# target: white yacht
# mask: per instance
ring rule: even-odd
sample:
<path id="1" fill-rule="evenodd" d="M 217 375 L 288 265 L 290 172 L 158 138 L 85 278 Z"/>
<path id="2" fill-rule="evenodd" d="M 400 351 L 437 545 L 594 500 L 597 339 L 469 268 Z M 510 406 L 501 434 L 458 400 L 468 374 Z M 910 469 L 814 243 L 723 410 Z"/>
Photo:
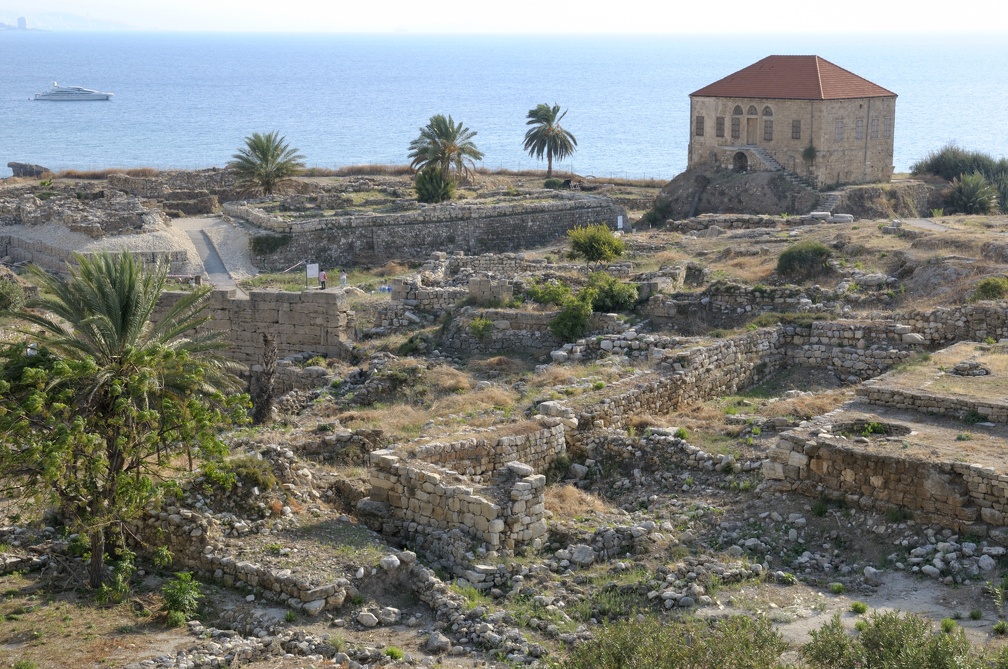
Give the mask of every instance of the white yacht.
<path id="1" fill-rule="evenodd" d="M 54 82 L 52 89 L 46 92 L 36 94 L 34 100 L 59 101 L 80 101 L 109 100 L 113 97 L 112 93 L 97 91 L 75 86 L 61 86 Z"/>

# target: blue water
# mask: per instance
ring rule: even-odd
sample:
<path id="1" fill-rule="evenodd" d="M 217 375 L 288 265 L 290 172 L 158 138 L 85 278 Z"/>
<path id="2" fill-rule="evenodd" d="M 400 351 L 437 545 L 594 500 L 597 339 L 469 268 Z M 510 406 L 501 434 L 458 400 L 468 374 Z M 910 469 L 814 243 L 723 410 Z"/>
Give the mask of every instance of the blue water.
<path id="1" fill-rule="evenodd" d="M 670 178 L 686 167 L 689 93 L 771 53 L 815 53 L 898 94 L 894 161 L 897 172 L 950 141 L 1000 157 L 1008 155 L 1008 65 L 1003 57 L 1004 36 L 817 37 L 771 36 L 581 36 L 573 37 L 268 35 L 8 32 L 0 32 L 0 166 L 11 160 L 39 163 L 52 169 L 122 167 L 194 168 L 224 165 L 248 133 L 277 129 L 302 151 L 309 165 L 325 167 L 365 163 L 405 163 L 408 144 L 433 113 L 449 113 L 473 129 L 487 168 L 544 168 L 521 151 L 526 111 L 540 102 L 557 102 L 570 110 L 563 125 L 577 136 L 579 151 L 560 166 L 584 175 Z M 60 103 L 29 101 L 53 81 L 115 92 L 112 102 Z"/>

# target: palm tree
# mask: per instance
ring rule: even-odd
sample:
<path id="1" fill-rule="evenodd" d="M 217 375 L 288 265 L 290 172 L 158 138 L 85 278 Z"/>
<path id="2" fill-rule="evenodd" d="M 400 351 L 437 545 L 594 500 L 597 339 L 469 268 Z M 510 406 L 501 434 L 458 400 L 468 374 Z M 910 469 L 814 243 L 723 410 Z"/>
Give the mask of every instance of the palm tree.
<path id="1" fill-rule="evenodd" d="M 429 168 L 436 168 L 447 179 L 466 179 L 475 165 L 474 161 L 483 159 L 483 153 L 478 150 L 472 139 L 477 133 L 462 125 L 462 121 L 456 124 L 450 115 L 446 118 L 442 113 L 431 117 L 428 124 L 420 129 L 420 135 L 410 143 L 408 157 L 412 159 L 411 167 L 419 172 Z"/>
<path id="2" fill-rule="evenodd" d="M 262 190 L 265 195 L 271 195 L 282 182 L 298 173 L 304 166 L 304 156 L 299 153 L 298 149 L 289 146 L 285 137 L 279 136 L 277 130 L 266 134 L 254 133 L 245 139 L 245 146 L 232 156 L 233 160 L 226 166 L 237 173 L 240 184 L 251 189 Z"/>
<path id="3" fill-rule="evenodd" d="M 547 178 L 552 177 L 552 167 L 554 158 L 561 160 L 571 155 L 576 150 L 577 140 L 570 132 L 561 127 L 559 123 L 568 111 L 560 112 L 559 104 L 555 104 L 551 107 L 545 103 L 541 103 L 529 111 L 527 125 L 534 126 L 525 133 L 524 148 L 533 157 L 541 160 L 545 153 L 548 163 Z"/>
<path id="4" fill-rule="evenodd" d="M 25 360 L 27 366 L 48 360 L 45 409 L 40 411 L 40 387 L 31 388 L 21 398 L 35 398 L 17 405 L 12 397 L 4 397 L 4 417 L 26 407 L 37 413 L 34 424 L 20 423 L 20 466 L 56 500 L 70 523 L 89 535 L 91 546 L 90 582 L 94 588 L 102 583 L 106 533 L 141 510 L 152 493 L 152 472 L 168 449 L 179 449 L 191 458 L 193 445 L 206 457 L 221 457 L 227 450 L 217 437 L 219 428 L 236 418 L 235 405 L 224 393 L 235 396 L 240 386 L 232 365 L 220 356 L 219 333 L 198 329 L 210 318 L 202 313 L 209 297 L 209 287 L 185 294 L 155 317 L 155 309 L 165 284 L 167 267 L 163 264 L 145 270 L 129 253 L 74 257 L 79 265 L 66 277 L 58 277 L 32 267 L 42 296 L 30 305 L 45 311 L 21 311 L 19 317 L 42 330 L 31 334 L 40 344 Z"/>

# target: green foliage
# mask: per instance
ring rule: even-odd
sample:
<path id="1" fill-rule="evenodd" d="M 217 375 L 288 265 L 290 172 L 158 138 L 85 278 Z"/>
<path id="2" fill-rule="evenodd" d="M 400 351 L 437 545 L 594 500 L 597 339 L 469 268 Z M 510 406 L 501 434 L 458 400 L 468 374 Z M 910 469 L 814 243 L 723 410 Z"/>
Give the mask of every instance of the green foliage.
<path id="1" fill-rule="evenodd" d="M 384 650 L 385 655 L 394 661 L 402 660 L 405 656 L 404 651 L 394 646 L 390 646 Z"/>
<path id="2" fill-rule="evenodd" d="M 255 235 L 250 238 L 250 247 L 253 254 L 258 256 L 269 255 L 290 244 L 293 238 L 291 234 L 265 234 L 261 235 Z"/>
<path id="3" fill-rule="evenodd" d="M 834 582 L 829 585 L 830 593 L 837 595 L 844 593 L 846 589 L 844 585 L 838 582 Z"/>
<path id="4" fill-rule="evenodd" d="M 593 263 L 607 263 L 623 255 L 625 250 L 624 241 L 619 237 L 607 226 L 603 224 L 596 224 L 587 226 L 578 226 L 567 231 L 567 235 L 570 241 L 572 253 L 584 258 L 589 265 Z"/>
<path id="5" fill-rule="evenodd" d="M 161 546 L 153 551 L 151 558 L 153 565 L 159 569 L 165 569 L 171 566 L 174 557 L 170 550 L 165 546 Z"/>
<path id="6" fill-rule="evenodd" d="M 297 616 L 296 612 L 292 610 L 288 610 L 285 614 L 285 621 L 289 623 L 293 623 L 297 621 Z"/>
<path id="7" fill-rule="evenodd" d="M 237 480 L 242 482 L 243 488 L 250 489 L 257 486 L 261 493 L 273 489 L 277 484 L 276 476 L 269 462 L 261 458 L 250 455 L 244 455 L 230 459 L 227 463 L 231 472 Z"/>
<path id="8" fill-rule="evenodd" d="M 420 129 L 420 135 L 410 143 L 408 156 L 411 160 L 411 167 L 420 172 L 429 168 L 439 171 L 445 179 L 466 179 L 474 166 L 474 161 L 483 159 L 483 155 L 472 140 L 477 133 L 462 125 L 462 121 L 456 124 L 451 117 L 439 114 L 431 117 L 427 125 Z"/>
<path id="9" fill-rule="evenodd" d="M 787 280 L 800 281 L 812 279 L 828 274 L 829 270 L 827 263 L 832 254 L 829 248 L 819 242 L 811 240 L 805 240 L 796 243 L 784 250 L 779 257 L 776 269 L 778 275 Z"/>
<path id="10" fill-rule="evenodd" d="M 688 432 L 684 427 L 679 427 L 675 430 L 674 435 L 675 437 L 682 440 L 688 440 L 689 436 Z"/>
<path id="11" fill-rule="evenodd" d="M 131 594 L 131 585 L 130 581 L 136 570 L 134 561 L 135 555 L 131 552 L 124 549 L 118 560 L 113 563 L 112 577 L 110 582 L 101 584 L 96 594 L 97 603 L 104 605 L 121 603 Z"/>
<path id="12" fill-rule="evenodd" d="M 638 288 L 635 284 L 625 283 L 620 281 L 606 272 L 593 272 L 589 278 L 587 289 L 595 291 L 592 301 L 592 307 L 594 311 L 604 313 L 628 311 L 634 307 L 638 294 Z"/>
<path id="13" fill-rule="evenodd" d="M 524 148 L 530 156 L 541 160 L 545 154 L 548 163 L 547 177 L 551 177 L 554 157 L 560 161 L 576 152 L 577 140 L 571 133 L 560 126 L 560 122 L 568 111 L 561 113 L 558 103 L 551 106 L 545 103 L 541 103 L 527 113 L 527 125 L 533 126 L 527 130 L 524 140 Z"/>
<path id="14" fill-rule="evenodd" d="M 856 601 L 851 604 L 850 611 L 858 615 L 862 615 L 866 613 L 868 609 L 868 605 L 863 602 Z"/>
<path id="15" fill-rule="evenodd" d="M 12 669 L 37 669 L 38 665 L 33 661 L 25 659 L 19 659 L 11 665 Z"/>
<path id="16" fill-rule="evenodd" d="M 0 279 L 0 312 L 5 311 L 18 311 L 24 306 L 26 299 L 25 291 L 21 285 L 17 281 Z"/>
<path id="17" fill-rule="evenodd" d="M 955 619 L 947 617 L 941 620 L 940 626 L 943 633 L 947 634 L 951 634 L 958 626 Z"/>
<path id="18" fill-rule="evenodd" d="M 227 166 L 236 173 L 239 184 L 248 189 L 262 191 L 266 196 L 270 195 L 287 180 L 304 168 L 304 156 L 288 144 L 285 138 L 275 130 L 266 134 L 254 133 L 244 139 L 245 146 L 239 149 Z"/>
<path id="19" fill-rule="evenodd" d="M 232 365 L 219 356 L 219 334 L 196 330 L 208 319 L 203 313 L 210 288 L 188 292 L 155 321 L 153 311 L 165 284 L 166 266 L 143 269 L 128 253 L 117 256 L 102 254 L 91 257 L 76 256 L 77 265 L 67 277 L 57 277 L 33 268 L 41 296 L 17 316 L 33 326 L 32 338 L 38 342 L 37 354 L 28 355 L 23 344 L 14 343 L 0 349 L 0 432 L 7 436 L 0 444 L 0 484 L 31 491 L 37 504 L 58 506 L 70 530 L 88 535 L 91 543 L 90 583 L 97 589 L 102 583 L 106 533 L 139 514 L 156 492 L 152 476 L 173 452 L 210 461 L 221 458 L 227 449 L 219 437 L 220 429 L 246 421 L 247 397 L 237 394 L 239 384 Z"/>
<path id="20" fill-rule="evenodd" d="M 528 281 L 526 285 L 526 293 L 530 299 L 540 304 L 546 304 L 561 305 L 573 295 L 570 286 L 565 283 L 555 280 L 551 280 L 543 284 L 533 278 Z"/>
<path id="21" fill-rule="evenodd" d="M 931 173 L 952 182 L 964 175 L 980 174 L 993 189 L 999 206 L 1002 212 L 1008 211 L 1008 158 L 996 159 L 987 154 L 964 150 L 950 143 L 938 151 L 929 153 L 927 157 L 911 166 L 914 174 Z"/>
<path id="22" fill-rule="evenodd" d="M 190 618 L 198 611 L 203 595 L 200 591 L 198 582 L 193 579 L 192 572 L 180 572 L 172 579 L 165 583 L 162 587 L 162 593 L 164 600 L 164 607 L 168 613 L 176 612 L 182 615 L 184 619 Z"/>
<path id="23" fill-rule="evenodd" d="M 733 616 L 708 623 L 697 621 L 667 624 L 651 616 L 642 620 L 626 620 L 600 627 L 592 643 L 579 644 L 551 663 L 553 669 L 693 669 L 712 667 L 723 669 L 772 669 L 782 667 L 779 658 L 788 645 L 768 620 L 762 617 Z"/>
<path id="24" fill-rule="evenodd" d="M 168 611 L 166 614 L 166 624 L 170 627 L 176 628 L 184 626 L 188 620 L 185 614 L 180 611 Z"/>
<path id="25" fill-rule="evenodd" d="M 882 669 L 979 669 L 986 664 L 973 650 L 962 629 L 950 620 L 953 629 L 944 634 L 934 634 L 930 621 L 915 614 L 894 611 L 870 614 L 867 619 L 858 621 L 859 634 L 851 638 L 845 631 L 839 615 L 834 615 L 829 623 L 810 633 L 812 640 L 800 649 L 802 656 L 811 669 L 859 669 L 863 667 Z"/>
<path id="26" fill-rule="evenodd" d="M 810 144 L 802 151 L 802 157 L 803 161 L 810 164 L 814 163 L 817 157 L 817 151 L 814 145 Z"/>
<path id="27" fill-rule="evenodd" d="M 971 296 L 971 301 L 988 300 L 1000 300 L 1008 297 L 1008 277 L 1001 276 L 999 277 L 986 277 L 978 282 Z"/>
<path id="28" fill-rule="evenodd" d="M 444 173 L 435 167 L 428 167 L 417 173 L 414 182 L 418 202 L 435 204 L 453 199 L 456 187 L 456 183 L 453 177 Z"/>
<path id="29" fill-rule="evenodd" d="M 236 478 L 235 473 L 226 464 L 213 461 L 207 461 L 202 464 L 200 470 L 205 481 L 204 487 L 209 486 L 210 490 L 216 489 L 221 491 L 228 492 L 233 488 Z"/>
<path id="30" fill-rule="evenodd" d="M 493 327 L 493 323 L 491 320 L 481 316 L 477 316 L 469 323 L 469 330 L 472 335 L 478 339 L 485 341 L 489 337 Z"/>
<path id="31" fill-rule="evenodd" d="M 1008 634 L 1008 622 L 1003 620 L 999 620 L 992 628 L 994 633 L 1001 636 Z"/>
<path id="32" fill-rule="evenodd" d="M 556 178 L 549 178 L 544 181 L 543 187 L 546 189 L 559 190 L 563 187 L 563 180 Z"/>
<path id="33" fill-rule="evenodd" d="M 948 207 L 953 212 L 968 214 L 987 214 L 996 209 L 998 204 L 998 191 L 980 172 L 974 172 L 969 174 L 963 174 L 952 181 L 951 188 L 947 200 Z"/>
<path id="34" fill-rule="evenodd" d="M 560 311 L 549 323 L 549 328 L 554 335 L 565 342 L 573 341 L 583 336 L 587 330 L 592 312 L 593 293 L 586 290 L 580 293 L 578 297 L 572 297 L 565 300 Z"/>
<path id="35" fill-rule="evenodd" d="M 970 619 L 976 621 L 982 619 L 983 615 L 982 611 L 979 609 L 972 609 L 969 614 Z"/>

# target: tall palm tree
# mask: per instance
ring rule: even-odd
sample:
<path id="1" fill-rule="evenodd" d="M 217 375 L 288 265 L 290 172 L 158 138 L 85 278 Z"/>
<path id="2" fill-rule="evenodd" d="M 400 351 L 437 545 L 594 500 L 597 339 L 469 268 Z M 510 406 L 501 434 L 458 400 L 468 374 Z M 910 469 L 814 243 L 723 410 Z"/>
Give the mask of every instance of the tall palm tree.
<path id="1" fill-rule="evenodd" d="M 572 154 L 576 150 L 577 140 L 570 132 L 561 127 L 559 123 L 568 111 L 560 112 L 559 104 L 555 104 L 551 107 L 545 103 L 541 103 L 527 113 L 527 125 L 532 126 L 526 133 L 524 141 L 524 148 L 533 157 L 541 160 L 545 153 L 548 163 L 547 178 L 552 176 L 553 159 L 562 160 Z"/>
<path id="2" fill-rule="evenodd" d="M 55 425 L 27 429 L 23 443 L 36 445 L 35 450 L 21 449 L 19 455 L 32 454 L 34 475 L 49 485 L 45 490 L 57 500 L 70 521 L 89 535 L 92 552 L 90 583 L 97 588 L 102 582 L 106 532 L 142 509 L 152 490 L 151 474 L 167 449 L 179 449 L 191 457 L 193 445 L 204 455 L 220 457 L 226 450 L 216 436 L 219 426 L 229 423 L 226 393 L 236 393 L 240 385 L 231 365 L 220 356 L 219 333 L 198 329 L 210 318 L 202 313 L 210 293 L 209 287 L 186 293 L 155 318 L 155 309 L 165 284 L 167 267 L 163 264 L 145 270 L 128 252 L 117 255 L 75 256 L 78 266 L 63 278 L 32 268 L 42 296 L 30 305 L 41 311 L 21 311 L 19 317 L 42 330 L 30 333 L 40 344 L 34 358 L 54 360 L 47 389 L 50 405 L 66 407 L 67 414 L 51 416 Z"/>
<path id="3" fill-rule="evenodd" d="M 232 156 L 233 160 L 226 165 L 238 174 L 239 183 L 248 188 L 260 190 L 266 195 L 271 195 L 282 182 L 298 173 L 304 166 L 304 156 L 295 148 L 289 146 L 285 137 L 280 136 L 276 130 L 266 134 L 254 133 L 245 139 L 245 146 Z"/>
<path id="4" fill-rule="evenodd" d="M 408 157 L 412 159 L 411 167 L 419 172 L 434 167 L 447 179 L 457 178 L 466 179 L 475 165 L 474 161 L 483 159 L 483 153 L 478 150 L 472 139 L 477 133 L 463 126 L 462 122 L 455 123 L 450 115 L 446 118 L 442 113 L 431 117 L 428 124 L 420 129 L 420 135 L 410 143 Z"/>

